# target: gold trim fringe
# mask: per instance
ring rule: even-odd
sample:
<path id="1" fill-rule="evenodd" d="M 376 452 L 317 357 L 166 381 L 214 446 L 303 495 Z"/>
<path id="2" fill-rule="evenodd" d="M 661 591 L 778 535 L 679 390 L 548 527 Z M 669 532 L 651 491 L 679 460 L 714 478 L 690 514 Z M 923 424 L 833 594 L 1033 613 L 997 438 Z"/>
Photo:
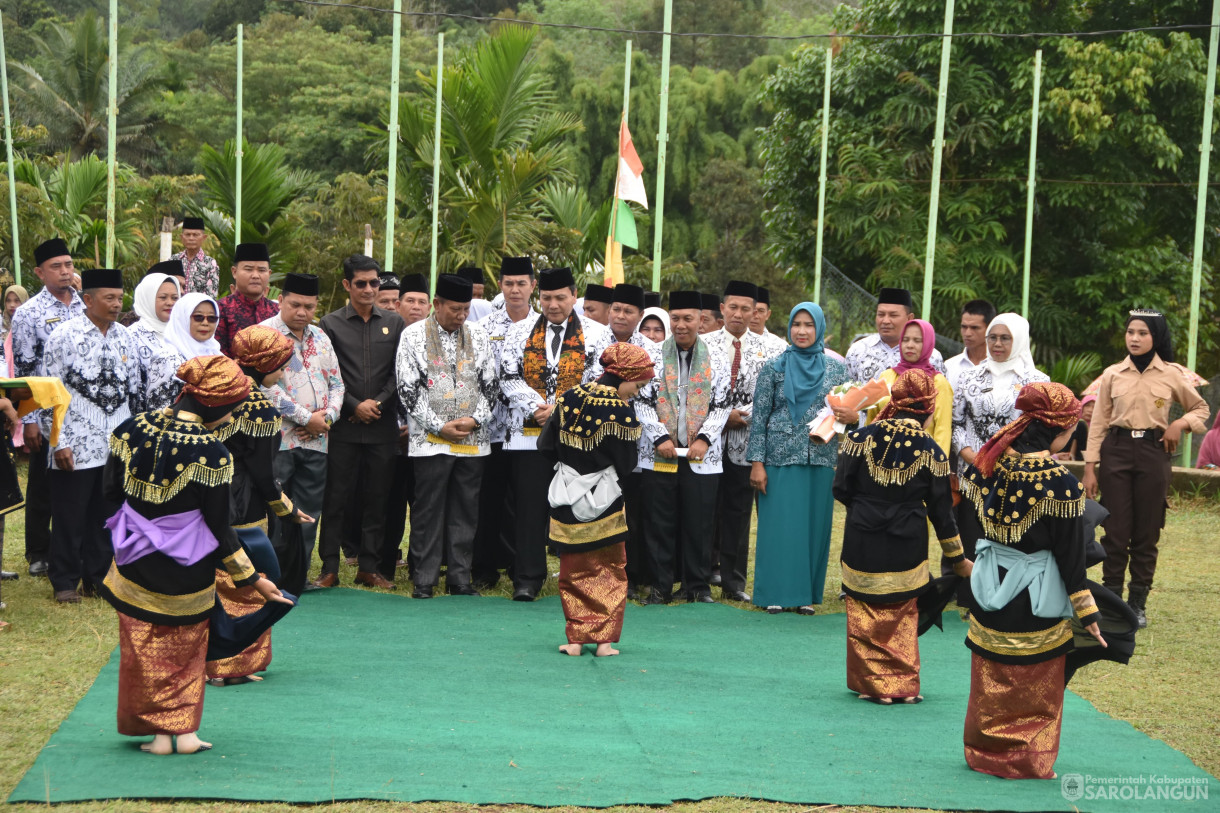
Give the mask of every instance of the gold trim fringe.
<path id="1" fill-rule="evenodd" d="M 863 441 L 851 440 L 849 435 L 845 434 L 839 448 L 839 454 L 856 457 L 863 457 L 867 463 L 870 475 L 876 482 L 885 486 L 904 486 L 922 469 L 926 469 L 937 477 L 948 477 L 950 470 L 948 458 L 938 458 L 933 450 L 915 450 L 919 454 L 909 465 L 900 462 L 896 468 L 884 465 L 876 459 L 877 444 L 874 436 L 871 432 Z"/>
<path id="2" fill-rule="evenodd" d="M 987 516 L 983 500 L 984 496 L 978 484 L 966 478 L 961 478 L 959 485 L 963 497 L 975 505 L 979 521 L 988 538 L 1001 544 L 1010 545 L 1020 540 L 1039 519 L 1048 516 L 1069 519 L 1077 518 L 1083 514 L 1084 506 L 1084 498 L 1083 494 L 1071 500 L 1063 500 L 1047 497 L 1041 499 L 1026 510 L 1018 522 L 1003 522 L 997 523 L 995 519 Z"/>
<path id="3" fill-rule="evenodd" d="M 584 451 L 589 451 L 597 447 L 608 435 L 627 441 L 638 442 L 642 433 L 642 427 L 626 427 L 614 422 L 605 422 L 587 437 L 581 437 L 567 430 L 560 430 L 560 440 L 564 445 Z"/>
<path id="4" fill-rule="evenodd" d="M 131 469 L 131 460 L 135 452 L 131 447 L 129 439 L 111 435 L 109 442 L 110 452 L 125 463 L 124 489 L 128 496 L 154 504 L 163 504 L 179 494 L 186 486 L 193 482 L 212 487 L 230 483 L 233 476 L 233 466 L 230 456 L 222 457 L 223 464 L 218 467 L 196 461 L 182 466 L 173 479 L 163 478 L 160 484 L 139 478 Z M 163 440 L 177 443 L 196 444 L 201 442 L 210 443 L 214 440 L 206 435 L 199 436 L 167 431 L 155 441 L 160 445 Z"/>

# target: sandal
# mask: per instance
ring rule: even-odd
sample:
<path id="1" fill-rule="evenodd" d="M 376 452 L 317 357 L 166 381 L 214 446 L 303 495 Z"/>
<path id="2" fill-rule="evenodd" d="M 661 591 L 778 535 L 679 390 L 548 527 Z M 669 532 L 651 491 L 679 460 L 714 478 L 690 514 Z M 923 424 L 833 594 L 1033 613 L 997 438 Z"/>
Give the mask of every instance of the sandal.
<path id="1" fill-rule="evenodd" d="M 814 606 L 810 605 L 805 605 L 797 608 L 796 612 L 801 615 L 812 616 L 816 614 L 816 610 Z"/>
<path id="2" fill-rule="evenodd" d="M 916 704 L 921 703 L 924 699 L 922 695 L 912 696 L 903 698 L 902 701 L 905 704 L 912 705 Z"/>
<path id="3" fill-rule="evenodd" d="M 769 614 L 779 614 L 783 612 L 783 607 L 776 605 L 771 605 L 766 607 L 766 612 Z"/>

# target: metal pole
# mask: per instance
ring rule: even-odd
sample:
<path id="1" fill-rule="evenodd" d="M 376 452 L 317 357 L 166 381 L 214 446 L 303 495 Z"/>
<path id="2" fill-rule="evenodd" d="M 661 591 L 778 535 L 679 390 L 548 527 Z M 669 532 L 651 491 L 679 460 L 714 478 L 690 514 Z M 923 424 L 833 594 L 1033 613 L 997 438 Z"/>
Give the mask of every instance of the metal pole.
<path id="1" fill-rule="evenodd" d="M 236 149 L 235 153 L 236 163 L 235 196 L 234 227 L 234 246 L 241 244 L 242 210 L 243 145 L 243 25 L 238 23 L 236 33 L 237 67 L 236 98 Z"/>
<path id="2" fill-rule="evenodd" d="M 931 183 L 931 197 L 929 209 L 922 304 L 922 318 L 930 321 L 932 304 L 932 285 L 934 273 L 934 260 L 937 232 L 937 225 L 944 139 L 944 132 L 950 60 L 951 40 L 953 30 L 954 0 L 946 0 L 944 27 L 944 34 L 942 38 L 941 58 L 937 105 L 937 117 L 933 145 L 933 161 Z"/>
<path id="3" fill-rule="evenodd" d="M 1212 145 L 1213 109 L 1215 101 L 1217 70 L 1217 57 L 1220 50 L 1220 0 L 1213 0 L 1210 34 L 1209 57 L 1205 89 L 1197 203 L 1192 265 L 1191 309 L 1190 314 L 1187 366 L 1193 371 L 1197 362 L 1197 352 L 1202 270 L 1208 183 Z M 1183 455 L 1181 459 L 1188 467 L 1192 462 L 1192 436 L 1187 434 L 1183 441 Z"/>
<path id="4" fill-rule="evenodd" d="M 0 70 L 4 118 L 4 135 L 5 139 L 11 223 L 11 236 L 14 277 L 16 284 L 21 285 L 20 256 L 17 199 L 14 159 L 12 145 L 11 119 L 8 90 L 7 63 L 4 43 L 2 14 L 0 14 Z"/>
<path id="5" fill-rule="evenodd" d="M 1029 310 L 1030 278 L 1032 254 L 1033 224 L 1036 184 L 1036 169 L 1042 63 L 1042 48 L 1035 51 L 1029 163 L 1027 185 L 1027 203 L 1023 265 L 1022 316 L 1028 320 Z"/>
<path id="6" fill-rule="evenodd" d="M 822 277 L 825 202 L 827 178 L 828 133 L 833 51 L 831 47 L 827 47 L 825 55 L 825 69 L 823 102 L 818 206 L 815 260 L 815 275 L 813 299 L 815 303 L 819 301 Z"/>
<path id="7" fill-rule="evenodd" d="M 670 70 L 671 33 L 672 25 L 672 0 L 665 0 L 663 23 L 663 37 L 662 54 L 658 145 L 657 178 L 655 205 L 655 231 L 654 236 L 652 289 L 659 292 L 661 275 L 666 152 Z"/>
<path id="8" fill-rule="evenodd" d="M 116 133 L 117 105 L 117 53 L 118 45 L 117 0 L 110 0 L 109 14 L 108 96 L 107 119 L 107 138 L 108 144 L 107 177 L 106 242 L 105 263 L 107 268 L 114 268 L 115 230 Z"/>
<path id="9" fill-rule="evenodd" d="M 439 227 L 439 213 L 441 153 L 443 75 L 444 63 L 443 51 L 444 45 L 444 32 L 438 32 L 436 104 L 435 115 L 432 196 L 431 268 L 430 291 L 435 294 L 438 271 L 437 247 Z"/>
<path id="10" fill-rule="evenodd" d="M 399 94 L 401 43 L 402 0 L 394 0 L 392 51 L 392 72 L 391 76 L 387 184 L 386 219 L 384 262 L 384 270 L 393 274 L 395 221 L 396 217 L 396 174 L 397 148 L 399 136 Z"/>
<path id="11" fill-rule="evenodd" d="M 632 41 L 627 39 L 625 50 L 624 91 L 622 108 L 624 120 L 628 117 L 630 102 L 631 74 L 632 45 Z"/>

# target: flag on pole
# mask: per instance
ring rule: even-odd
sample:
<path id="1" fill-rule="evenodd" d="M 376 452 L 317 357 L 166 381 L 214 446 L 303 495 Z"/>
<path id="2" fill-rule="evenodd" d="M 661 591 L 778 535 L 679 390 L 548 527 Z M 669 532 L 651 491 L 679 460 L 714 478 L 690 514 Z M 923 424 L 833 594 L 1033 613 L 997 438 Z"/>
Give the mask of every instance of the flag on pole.
<path id="1" fill-rule="evenodd" d="M 638 237 L 633 213 L 626 201 L 632 201 L 648 209 L 647 195 L 643 180 L 643 166 L 635 149 L 624 114 L 620 124 L 618 167 L 604 269 L 604 284 L 611 286 L 624 282 L 624 273 L 622 263 L 622 249 L 624 245 L 633 248 L 638 248 Z"/>

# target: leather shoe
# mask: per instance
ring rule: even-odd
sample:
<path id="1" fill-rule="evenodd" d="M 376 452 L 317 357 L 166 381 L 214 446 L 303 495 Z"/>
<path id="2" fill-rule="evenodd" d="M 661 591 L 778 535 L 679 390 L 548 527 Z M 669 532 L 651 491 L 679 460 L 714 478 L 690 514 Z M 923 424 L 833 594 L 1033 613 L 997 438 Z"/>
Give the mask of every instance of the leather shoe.
<path id="1" fill-rule="evenodd" d="M 723 591 L 723 598 L 727 600 L 743 602 L 751 602 L 751 596 L 743 591 L 739 590 L 729 590 L 727 591 Z"/>
<path id="2" fill-rule="evenodd" d="M 354 582 L 373 588 L 395 590 L 397 586 L 379 573 L 361 571 L 356 574 Z"/>
<path id="3" fill-rule="evenodd" d="M 429 599 L 433 597 L 433 591 L 434 589 L 432 585 L 416 585 L 412 593 L 412 598 L 417 599 Z"/>
<path id="4" fill-rule="evenodd" d="M 472 585 L 467 584 L 465 585 L 453 585 L 447 586 L 448 593 L 451 595 L 464 596 L 481 596 L 480 592 Z"/>
<path id="5" fill-rule="evenodd" d="M 535 600 L 537 596 L 537 592 L 535 589 L 528 587 L 520 587 L 515 590 L 512 598 L 514 601 L 531 602 Z"/>
<path id="6" fill-rule="evenodd" d="M 38 560 L 30 563 L 29 568 L 29 575 L 39 577 L 47 575 L 49 567 L 48 562 L 44 560 Z"/>
<path id="7" fill-rule="evenodd" d="M 16 580 L 19 578 L 19 574 L 17 572 L 7 571 L 0 571 L 0 580 Z"/>
<path id="8" fill-rule="evenodd" d="M 710 594 L 710 592 L 701 592 L 688 595 L 688 602 L 693 603 L 716 603 Z"/>
<path id="9" fill-rule="evenodd" d="M 713 569 L 709 582 L 710 585 L 715 586 L 720 586 L 722 583 L 722 575 L 720 569 Z"/>
<path id="10" fill-rule="evenodd" d="M 311 586 L 316 589 L 330 588 L 339 585 L 339 579 L 336 573 L 322 573 L 318 578 L 311 583 Z"/>
<path id="11" fill-rule="evenodd" d="M 79 604 L 81 601 L 81 597 L 77 591 L 73 590 L 64 590 L 55 592 L 54 597 L 56 602 L 62 604 Z"/>
<path id="12" fill-rule="evenodd" d="M 669 604 L 672 600 L 671 596 L 667 595 L 657 588 L 652 588 L 643 602 L 644 605 L 664 605 Z"/>

